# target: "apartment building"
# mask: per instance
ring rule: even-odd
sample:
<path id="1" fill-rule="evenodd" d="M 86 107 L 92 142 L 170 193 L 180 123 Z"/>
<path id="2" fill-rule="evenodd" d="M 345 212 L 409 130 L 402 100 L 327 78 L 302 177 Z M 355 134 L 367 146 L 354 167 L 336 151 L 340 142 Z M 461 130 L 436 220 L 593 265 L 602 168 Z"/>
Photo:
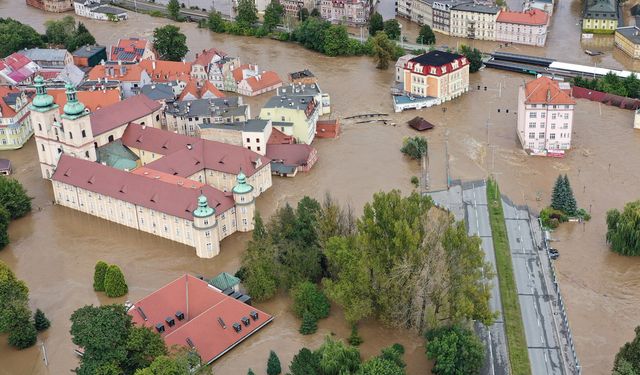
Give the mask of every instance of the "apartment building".
<path id="1" fill-rule="evenodd" d="M 294 137 L 298 143 L 302 143 L 311 144 L 315 136 L 317 121 L 321 111 L 321 107 L 314 97 L 310 95 L 306 96 L 282 94 L 281 95 L 270 98 L 260 111 L 259 118 L 266 120 L 271 120 L 273 126 L 285 134 Z"/>
<path id="2" fill-rule="evenodd" d="M 420 25 L 425 25 L 433 26 L 433 21 L 432 13 L 433 5 L 433 0 L 398 0 L 396 14 L 400 17 L 405 18 Z"/>
<path id="3" fill-rule="evenodd" d="M 267 150 L 267 144 L 270 138 L 272 131 L 272 120 L 252 119 L 237 122 L 203 123 L 197 126 L 199 138 L 240 146 L 264 156 Z"/>
<path id="4" fill-rule="evenodd" d="M 33 133 L 33 130 L 29 116 L 29 98 L 25 92 L 8 86 L 0 86 L 0 150 L 6 150 L 19 149 L 26 143 Z"/>
<path id="5" fill-rule="evenodd" d="M 496 40 L 502 42 L 532 45 L 542 47 L 546 44 L 547 28 L 549 20 L 549 14 L 535 8 L 524 12 L 502 11 L 498 14 L 496 24 Z"/>
<path id="6" fill-rule="evenodd" d="M 359 26 L 364 25 L 368 22 L 369 12 L 369 2 L 364 0 L 321 0 L 320 7 L 320 13 L 322 18 L 333 23 L 340 23 L 352 26 Z"/>
<path id="7" fill-rule="evenodd" d="M 57 13 L 69 11 L 74 9 L 73 4 L 73 0 L 26 0 L 26 4 L 33 7 L 49 12 L 55 12 Z"/>
<path id="8" fill-rule="evenodd" d="M 640 27 L 636 26 L 628 26 L 626 27 L 621 27 L 616 29 L 614 36 L 614 41 L 615 45 L 632 58 L 636 59 L 640 59 Z"/>
<path id="9" fill-rule="evenodd" d="M 618 27 L 619 13 L 618 0 L 585 0 L 584 5 L 582 26 L 582 30 L 587 33 L 609 34 L 613 34 Z"/>
<path id="10" fill-rule="evenodd" d="M 517 134 L 523 148 L 534 154 L 544 154 L 558 150 L 570 150 L 573 122 L 573 114 L 576 102 L 569 93 L 569 87 L 561 88 L 559 82 L 547 77 L 540 77 L 521 86 L 518 93 Z"/>
<path id="11" fill-rule="evenodd" d="M 472 0 L 434 0 L 432 4 L 432 17 L 433 21 L 431 26 L 434 31 L 437 31 L 446 35 L 449 35 L 451 31 L 451 9 L 457 6 L 464 4 L 472 3 Z"/>
<path id="12" fill-rule="evenodd" d="M 442 51 L 435 50 L 410 59 L 405 65 L 404 70 L 403 86 L 406 93 L 413 96 L 422 97 L 430 97 L 438 99 L 440 103 L 457 97 L 468 91 L 469 87 L 469 63 L 466 57 L 458 54 Z"/>
<path id="13" fill-rule="evenodd" d="M 183 101 L 176 101 L 167 105 L 164 112 L 168 130 L 180 134 L 191 136 L 197 136 L 198 132 L 198 125 L 203 124 L 218 124 L 240 122 L 250 120 L 250 110 L 249 106 L 244 104 L 241 97 L 230 97 L 228 98 L 219 98 L 203 99 Z"/>
<path id="14" fill-rule="evenodd" d="M 450 35 L 463 38 L 485 40 L 496 40 L 496 22 L 500 8 L 496 6 L 483 5 L 471 3 L 457 5 L 453 7 L 450 12 L 451 19 L 450 28 Z"/>
<path id="15" fill-rule="evenodd" d="M 124 97 L 128 98 L 138 94 L 140 91 L 141 87 L 152 83 L 152 79 L 145 69 L 138 64 L 108 64 L 104 63 L 94 66 L 88 74 L 88 80 L 98 83 L 105 82 L 118 82 L 122 91 Z"/>
<path id="16" fill-rule="evenodd" d="M 144 39 L 135 37 L 133 38 L 119 39 L 117 44 L 111 47 L 109 56 L 109 60 L 113 62 L 127 62 L 131 63 L 149 59 L 154 61 L 156 58 L 151 41 Z"/>

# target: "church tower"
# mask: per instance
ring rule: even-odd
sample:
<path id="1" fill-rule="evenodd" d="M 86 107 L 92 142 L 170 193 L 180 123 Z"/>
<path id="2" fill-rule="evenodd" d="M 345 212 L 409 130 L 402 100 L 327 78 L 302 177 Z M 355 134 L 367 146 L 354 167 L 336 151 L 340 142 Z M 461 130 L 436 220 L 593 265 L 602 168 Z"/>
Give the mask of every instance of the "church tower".
<path id="1" fill-rule="evenodd" d="M 57 138 L 57 132 L 53 132 L 55 128 L 53 124 L 59 122 L 58 105 L 56 105 L 52 96 L 47 94 L 43 77 L 38 75 L 34 80 L 34 85 L 36 90 L 36 94 L 30 106 L 30 120 L 34 129 L 39 161 L 43 178 L 49 179 L 53 173 L 54 168 L 59 156 L 57 148 L 50 140 Z"/>
<path id="2" fill-rule="evenodd" d="M 198 197 L 198 205 L 197 209 L 193 211 L 193 235 L 197 256 L 201 258 L 212 258 L 220 253 L 220 242 L 218 230 L 217 221 L 215 214 L 215 208 L 209 207 L 207 197 L 203 194 Z"/>
<path id="3" fill-rule="evenodd" d="M 65 146 L 62 151 L 74 157 L 81 158 L 93 161 L 97 160 L 96 150 L 94 144 L 94 139 L 91 126 L 89 111 L 77 98 L 77 92 L 73 86 L 69 83 L 65 85 L 67 102 L 64 106 L 60 127 L 66 148 Z"/>
<path id="4" fill-rule="evenodd" d="M 237 230 L 243 232 L 253 231 L 254 227 L 255 200 L 252 193 L 253 187 L 247 183 L 245 174 L 241 171 L 237 176 L 236 184 L 232 190 L 234 199 L 236 206 L 236 214 Z"/>

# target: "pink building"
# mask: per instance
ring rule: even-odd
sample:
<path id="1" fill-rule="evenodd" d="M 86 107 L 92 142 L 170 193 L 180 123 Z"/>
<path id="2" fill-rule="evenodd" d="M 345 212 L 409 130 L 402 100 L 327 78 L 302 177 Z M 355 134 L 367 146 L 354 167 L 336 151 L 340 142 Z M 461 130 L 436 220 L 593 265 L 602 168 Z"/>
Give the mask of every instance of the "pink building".
<path id="1" fill-rule="evenodd" d="M 501 11 L 497 17 L 496 26 L 496 41 L 531 45 L 536 46 L 544 46 L 546 42 L 547 30 L 547 26 L 549 19 L 549 15 L 544 11 L 537 9 L 533 9 L 523 12 Z"/>
<path id="2" fill-rule="evenodd" d="M 571 146 L 573 115 L 576 102 L 570 95 L 570 90 L 561 88 L 559 82 L 547 77 L 541 77 L 527 83 L 519 88 L 517 133 L 523 148 L 535 154 L 542 154 L 551 153 L 557 150 L 568 150 Z"/>
<path id="3" fill-rule="evenodd" d="M 367 1 L 363 0 L 322 0 L 320 10 L 322 18 L 333 23 L 342 23 L 353 26 L 363 25 L 368 22 L 369 7 Z"/>

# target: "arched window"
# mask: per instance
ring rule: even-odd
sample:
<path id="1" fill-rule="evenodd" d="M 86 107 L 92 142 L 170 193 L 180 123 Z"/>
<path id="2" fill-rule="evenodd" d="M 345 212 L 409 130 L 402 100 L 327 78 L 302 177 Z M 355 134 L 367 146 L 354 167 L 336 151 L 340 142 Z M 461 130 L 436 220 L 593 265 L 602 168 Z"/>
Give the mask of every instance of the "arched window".
<path id="1" fill-rule="evenodd" d="M 114 136 L 112 135 L 111 134 L 108 138 L 108 142 L 113 142 L 114 140 Z"/>

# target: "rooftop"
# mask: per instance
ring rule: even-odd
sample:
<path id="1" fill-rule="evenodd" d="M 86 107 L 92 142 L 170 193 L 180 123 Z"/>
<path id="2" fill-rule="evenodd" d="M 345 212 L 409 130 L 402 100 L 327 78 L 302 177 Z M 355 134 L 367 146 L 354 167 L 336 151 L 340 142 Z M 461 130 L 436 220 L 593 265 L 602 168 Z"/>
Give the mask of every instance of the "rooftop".
<path id="1" fill-rule="evenodd" d="M 282 81 L 279 76 L 275 72 L 271 71 L 266 71 L 256 76 L 253 76 L 246 78 L 246 81 L 253 91 L 257 91 L 274 86 L 275 85 L 282 84 Z"/>
<path id="2" fill-rule="evenodd" d="M 551 78 L 542 76 L 525 84 L 525 93 L 526 97 L 525 102 L 527 104 L 550 104 L 555 105 L 559 104 L 572 105 L 576 104 L 575 100 L 568 94 L 560 88 L 558 81 L 551 79 Z"/>
<path id="3" fill-rule="evenodd" d="M 281 95 L 279 96 L 273 96 L 264 104 L 263 109 L 274 108 L 290 108 L 298 110 L 306 110 L 310 102 L 314 101 L 314 96 L 301 96 Z"/>
<path id="4" fill-rule="evenodd" d="M 36 48 L 32 49 L 26 49 L 20 52 L 25 56 L 36 62 L 47 61 L 51 61 L 64 62 L 66 56 L 68 52 L 66 49 L 47 49 Z"/>
<path id="5" fill-rule="evenodd" d="M 186 86 L 181 93 L 179 99 L 184 100 L 187 96 L 189 94 L 197 99 L 201 99 L 207 96 L 211 97 L 212 96 L 216 98 L 221 98 L 225 96 L 216 86 L 207 79 L 202 86 L 198 86 L 197 80 L 189 79 Z"/>
<path id="6" fill-rule="evenodd" d="M 162 105 L 144 95 L 137 95 L 120 102 L 114 104 L 108 107 L 97 110 L 91 114 L 91 123 L 93 135 L 96 136 L 118 127 L 135 121 L 143 117 L 161 109 Z"/>
<path id="7" fill-rule="evenodd" d="M 463 56 L 458 54 L 444 51 L 434 50 L 410 59 L 409 62 L 416 63 L 420 64 L 424 66 L 432 66 L 436 67 L 452 63 L 454 61 L 463 57 Z"/>
<path id="8" fill-rule="evenodd" d="M 497 22 L 517 24 L 538 26 L 542 26 L 547 24 L 548 20 L 548 13 L 538 9 L 532 9 L 527 11 L 521 12 L 508 11 L 504 10 L 500 12 L 497 18 Z"/>
<path id="9" fill-rule="evenodd" d="M 110 197 L 170 215 L 188 220 L 193 220 L 192 212 L 197 208 L 198 198 L 202 192 L 208 199 L 209 205 L 215 209 L 217 216 L 235 205 L 232 197 L 208 185 L 195 189 L 152 179 L 86 160 L 76 158 L 63 154 L 51 179 Z"/>
<path id="10" fill-rule="evenodd" d="M 10 160 L 6 159 L 0 159 L 0 171 L 11 171 L 11 164 Z"/>
<path id="11" fill-rule="evenodd" d="M 229 97 L 227 98 L 197 99 L 196 100 L 180 101 L 176 101 L 168 105 L 165 110 L 165 112 L 174 116 L 189 116 L 200 117 L 219 116 L 223 117 L 244 115 L 247 111 L 247 106 L 240 104 L 243 102 L 237 97 Z"/>
<path id="12" fill-rule="evenodd" d="M 636 26 L 629 26 L 625 27 L 621 27 L 616 29 L 616 33 L 617 33 L 623 36 L 634 44 L 638 45 L 639 43 L 640 45 L 640 27 Z"/>
<path id="13" fill-rule="evenodd" d="M 103 163 L 108 166 L 121 170 L 129 171 L 135 169 L 137 166 L 137 162 L 139 159 L 136 155 L 122 144 L 121 140 L 116 140 L 98 148 L 97 151 L 97 156 L 98 162 Z"/>
<path id="14" fill-rule="evenodd" d="M 290 84 L 289 85 L 278 87 L 276 96 L 284 95 L 293 96 L 313 96 L 322 92 L 317 84 Z"/>
<path id="15" fill-rule="evenodd" d="M 280 163 L 287 166 L 297 166 L 306 165 L 310 155 L 314 151 L 313 147 L 306 144 L 268 144 L 267 147 L 266 154 L 268 158 L 272 159 L 273 162 Z"/>
<path id="16" fill-rule="evenodd" d="M 585 10 L 588 16 L 595 18 L 609 18 L 613 15 L 617 15 L 617 1 L 611 0 L 585 0 Z M 608 15 L 605 13 L 609 13 Z"/>
<path id="17" fill-rule="evenodd" d="M 159 101 L 160 100 L 174 100 L 174 95 L 172 87 L 170 85 L 162 83 L 152 84 L 144 85 L 141 89 L 141 93 L 153 100 Z"/>
<path id="18" fill-rule="evenodd" d="M 452 8 L 453 10 L 469 12 L 472 12 L 488 14 L 497 14 L 501 9 L 499 6 L 490 5 L 492 6 L 473 3 L 468 3 L 462 4 L 457 5 Z"/>
<path id="19" fill-rule="evenodd" d="M 269 123 L 269 120 L 253 119 L 248 119 L 250 120 L 239 122 L 222 123 L 216 124 L 212 123 L 204 124 L 200 124 L 199 127 L 203 129 L 209 128 L 218 129 L 234 130 L 238 131 L 249 132 L 263 132 L 265 128 Z"/>
<path id="20" fill-rule="evenodd" d="M 222 272 L 214 278 L 209 281 L 209 284 L 213 286 L 222 291 L 223 291 L 229 288 L 232 288 L 240 283 L 241 281 L 240 279 L 226 272 Z"/>
<path id="21" fill-rule="evenodd" d="M 105 46 L 95 45 L 88 45 L 81 47 L 72 53 L 73 56 L 82 57 L 87 57 L 87 58 L 95 55 L 106 49 L 106 47 Z"/>
<path id="22" fill-rule="evenodd" d="M 203 50 L 196 54 L 196 58 L 193 63 L 199 65 L 206 67 L 211 63 L 217 56 L 221 58 L 228 55 L 223 51 L 219 50 L 215 48 L 212 48 L 207 50 Z"/>
<path id="23" fill-rule="evenodd" d="M 307 69 L 303 69 L 305 70 L 294 72 L 289 74 L 290 79 L 294 80 L 295 79 L 311 78 L 315 78 L 315 76 L 312 72 Z"/>
<path id="24" fill-rule="evenodd" d="M 173 81 L 178 79 L 185 80 L 190 79 L 190 76 L 192 64 L 191 62 L 179 61 L 149 60 L 143 60 L 139 62 L 140 67 L 144 69 L 149 75 L 153 82 L 160 82 Z"/>
<path id="25" fill-rule="evenodd" d="M 122 81 L 132 81 L 136 82 L 141 80 L 141 75 L 144 70 L 137 64 L 100 64 L 93 67 L 88 74 L 88 80 L 95 80 L 109 78 L 107 79 Z"/>
<path id="26" fill-rule="evenodd" d="M 5 117 L 12 117 L 16 115 L 16 112 L 12 106 L 15 105 L 15 98 L 20 94 L 20 90 L 7 86 L 0 86 L 0 118 Z"/>
<path id="27" fill-rule="evenodd" d="M 222 293 L 218 289 L 195 277 L 185 274 L 135 303 L 129 312 L 134 324 L 155 329 L 157 324 L 163 324 L 164 330 L 161 335 L 168 347 L 175 345 L 192 347 L 198 352 L 204 363 L 211 363 L 273 320 L 272 316 Z M 173 326 L 169 326 L 167 319 L 173 319 Z"/>
<path id="28" fill-rule="evenodd" d="M 129 61 L 127 62 L 139 61 L 144 53 L 147 45 L 147 40 L 139 38 L 130 38 L 128 39 L 120 39 L 117 45 L 112 46 L 109 57 L 111 61 Z"/>
<path id="29" fill-rule="evenodd" d="M 108 90 L 82 91 L 77 91 L 77 97 L 79 102 L 81 102 L 92 112 L 104 107 L 108 107 L 116 103 L 120 102 L 120 89 L 110 89 Z M 47 93 L 53 96 L 55 103 L 59 105 L 59 109 L 60 113 L 63 113 L 63 108 L 67 101 L 67 98 L 65 93 L 65 89 L 48 89 Z"/>

